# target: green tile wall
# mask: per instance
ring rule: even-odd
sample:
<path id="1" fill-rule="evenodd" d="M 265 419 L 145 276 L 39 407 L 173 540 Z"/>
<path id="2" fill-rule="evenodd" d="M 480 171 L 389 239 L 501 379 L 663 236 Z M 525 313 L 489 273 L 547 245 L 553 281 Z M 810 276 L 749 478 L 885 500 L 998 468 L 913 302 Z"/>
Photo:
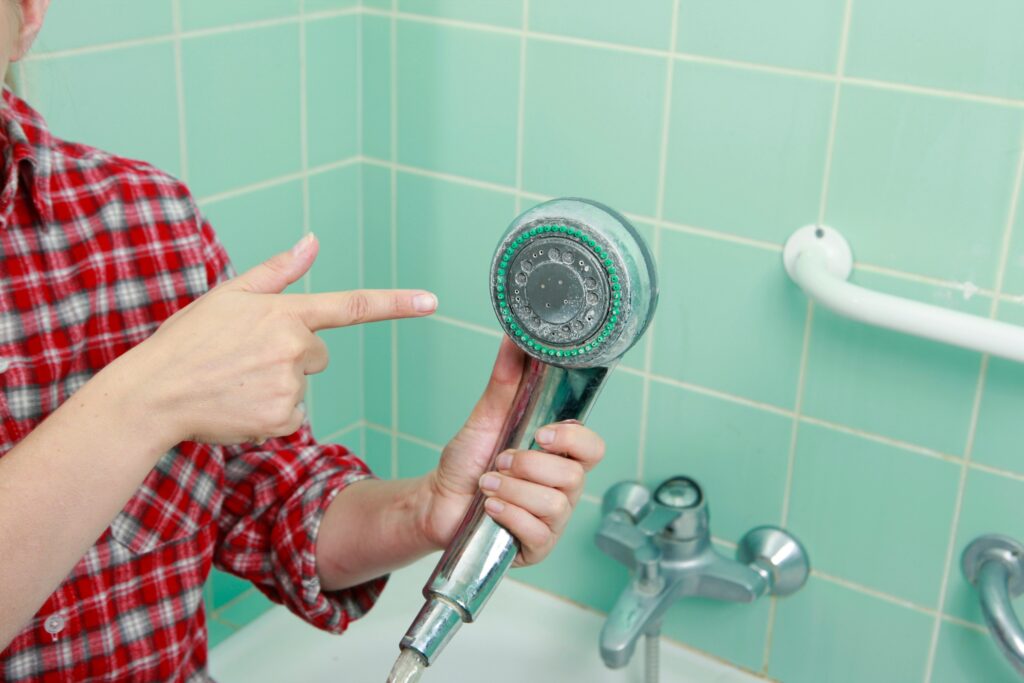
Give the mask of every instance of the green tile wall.
<path id="1" fill-rule="evenodd" d="M 470 410 L 486 379 L 497 340 L 481 281 L 495 238 L 518 210 L 558 194 L 594 196 L 628 213 L 655 245 L 662 278 L 661 307 L 649 338 L 616 370 L 590 422 L 608 438 L 609 457 L 593 475 L 564 540 L 545 564 L 515 573 L 516 578 L 598 610 L 608 610 L 625 578 L 622 570 L 593 547 L 601 493 L 616 480 L 638 477 L 650 485 L 677 473 L 694 475 L 708 490 L 713 532 L 726 555 L 744 532 L 756 524 L 784 524 L 806 540 L 815 570 L 807 589 L 792 598 L 741 606 L 697 601 L 680 604 L 666 615 L 664 635 L 763 676 L 788 683 L 1012 680 L 1010 671 L 983 632 L 973 594 L 958 572 L 959 554 L 973 535 L 989 531 L 1024 535 L 1015 512 L 1024 496 L 1023 372 L 1012 363 L 851 323 L 809 303 L 783 273 L 780 248 L 793 229 L 822 220 L 843 231 L 854 247 L 857 284 L 966 312 L 1024 324 L 1024 210 L 1012 215 L 1021 166 L 1024 105 L 1016 62 L 1020 16 L 1015 4 L 853 0 L 710 0 L 468 3 L 364 2 L 362 91 L 366 262 L 401 286 L 432 286 L 441 296 L 439 319 L 383 327 L 366 370 L 368 424 L 403 476 L 423 473 Z"/>
<path id="2" fill-rule="evenodd" d="M 335 363 L 313 383 L 308 402 L 318 436 L 357 448 L 380 476 L 414 476 L 428 471 L 483 389 L 499 340 L 482 284 L 494 240 L 519 210 L 551 195 L 586 194 L 628 213 L 655 247 L 662 272 L 661 308 L 650 336 L 616 370 L 591 420 L 610 444 L 608 459 L 592 476 L 565 538 L 546 564 L 515 573 L 516 578 L 598 610 L 609 610 L 627 575 L 593 546 L 603 490 L 618 479 L 639 478 L 651 485 L 676 473 L 695 475 L 706 487 L 721 552 L 757 523 L 783 524 L 806 540 L 815 570 L 808 587 L 789 599 L 738 606 L 696 601 L 675 606 L 665 618 L 664 636 L 784 683 L 1011 681 L 1014 676 L 984 632 L 973 591 L 959 575 L 959 553 L 975 535 L 994 532 L 1024 537 L 1019 501 L 1024 500 L 1024 374 L 1019 365 L 851 323 L 808 303 L 781 270 L 781 246 L 792 229 L 821 220 L 844 232 L 853 246 L 859 285 L 1024 325 L 1024 209 L 1016 211 L 1024 129 L 1024 80 L 1020 75 L 1022 9 L 1011 0 L 782 0 L 557 1 L 553 0 L 299 0 L 241 3 L 224 0 L 166 0 L 141 6 L 116 0 L 58 3 L 33 56 L 19 67 L 20 84 L 60 134 L 153 162 L 189 182 L 240 267 L 247 267 L 311 229 L 320 234 L 323 256 L 297 291 L 400 286 L 432 288 L 441 295 L 438 319 L 376 324 L 326 335 Z M 266 600 L 245 584 L 217 572 L 207 586 L 211 640 L 219 641 L 267 608 Z"/>

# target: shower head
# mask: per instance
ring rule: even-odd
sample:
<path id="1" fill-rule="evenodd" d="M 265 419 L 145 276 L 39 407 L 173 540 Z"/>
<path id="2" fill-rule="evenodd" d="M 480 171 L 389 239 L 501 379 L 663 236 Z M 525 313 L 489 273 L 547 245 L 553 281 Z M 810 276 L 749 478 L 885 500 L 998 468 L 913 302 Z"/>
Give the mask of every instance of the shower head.
<path id="1" fill-rule="evenodd" d="M 568 198 L 549 201 L 528 210 L 515 219 L 504 234 L 492 262 L 490 288 L 493 306 L 506 333 L 530 356 L 491 457 L 492 470 L 498 454 L 506 450 L 535 448 L 534 436 L 541 426 L 559 421 L 585 419 L 616 361 L 641 337 L 653 316 L 658 294 L 654 262 L 645 242 L 625 218 L 606 206 L 588 200 Z M 478 493 L 424 588 L 426 602 L 400 643 L 402 651 L 389 680 L 409 683 L 434 661 L 461 624 L 474 621 L 513 562 L 518 550 L 514 537 L 485 513 L 483 495 Z"/>
<path id="2" fill-rule="evenodd" d="M 565 198 L 548 201 L 521 213 L 506 230 L 491 263 L 491 303 L 506 333 L 526 353 L 546 363 L 567 368 L 585 368 L 611 365 L 635 343 L 646 329 L 654 313 L 658 296 L 657 278 L 653 258 L 643 239 L 625 218 L 607 206 L 586 199 Z"/>

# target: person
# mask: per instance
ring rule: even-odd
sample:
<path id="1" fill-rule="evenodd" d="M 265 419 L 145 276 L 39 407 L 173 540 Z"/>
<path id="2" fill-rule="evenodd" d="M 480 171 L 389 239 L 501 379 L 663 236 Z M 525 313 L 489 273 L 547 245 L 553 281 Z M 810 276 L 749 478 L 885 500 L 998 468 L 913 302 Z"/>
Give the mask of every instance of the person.
<path id="1" fill-rule="evenodd" d="M 302 409 L 307 376 L 325 369 L 329 357 L 317 330 L 432 314 L 438 301 L 429 291 L 412 290 L 282 294 L 313 265 L 319 244 L 312 236 L 239 276 L 183 185 L 148 165 L 54 138 L 36 112 L 5 88 L 0 116 L 0 486 L 0 675 L 3 681 L 98 680 L 174 681 L 207 679 L 202 587 L 213 565 L 245 579 L 316 627 L 339 634 L 373 605 L 390 571 L 447 545 L 475 493 L 484 488 L 487 512 L 521 542 L 517 565 L 536 563 L 551 551 L 580 496 L 585 473 L 601 459 L 605 445 L 597 434 L 576 423 L 548 425 L 535 434 L 543 450 L 501 453 L 496 474 L 484 473 L 521 374 L 525 356 L 505 338 L 481 399 L 441 456 L 438 468 L 421 478 L 382 481 L 345 447 L 316 443 Z M 0 0 L 0 69 L 24 55 L 42 24 L 49 0 Z"/>

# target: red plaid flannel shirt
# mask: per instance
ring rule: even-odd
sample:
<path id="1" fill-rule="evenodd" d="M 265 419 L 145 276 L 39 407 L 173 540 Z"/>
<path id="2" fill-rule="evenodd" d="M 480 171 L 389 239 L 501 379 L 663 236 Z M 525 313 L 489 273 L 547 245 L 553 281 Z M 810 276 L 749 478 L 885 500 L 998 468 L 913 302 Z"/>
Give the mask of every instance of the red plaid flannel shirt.
<path id="1" fill-rule="evenodd" d="M 0 657 L 0 681 L 206 681 L 207 642 L 202 591 L 212 565 L 251 581 L 265 594 L 320 629 L 339 633 L 373 604 L 383 586 L 383 578 L 349 590 L 323 593 L 315 571 L 315 539 L 324 510 L 335 494 L 349 483 L 371 476 L 365 464 L 341 446 L 316 444 L 307 423 L 291 437 L 270 440 L 260 448 L 214 447 L 185 441 L 166 453 L 122 511 Z M 234 273 L 227 256 L 183 185 L 150 166 L 51 137 L 40 116 L 6 89 L 0 111 L 3 161 L 0 196 L 0 455 L 7 452 L 96 372 L 153 333 L 164 319 Z M 0 553 L 18 553 L 17 548 L 1 548 Z"/>

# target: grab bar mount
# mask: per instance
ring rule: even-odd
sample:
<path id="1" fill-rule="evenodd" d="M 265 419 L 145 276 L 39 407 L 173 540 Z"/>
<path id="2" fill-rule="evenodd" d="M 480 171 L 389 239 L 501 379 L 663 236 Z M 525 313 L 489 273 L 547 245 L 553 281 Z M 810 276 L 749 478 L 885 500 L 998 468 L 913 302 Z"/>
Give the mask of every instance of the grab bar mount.
<path id="1" fill-rule="evenodd" d="M 850 246 L 839 232 L 826 226 L 812 225 L 798 230 L 788 239 L 783 251 L 785 269 L 793 281 L 814 301 L 839 314 L 858 321 L 1017 361 L 1024 362 L 1024 328 L 1001 321 L 874 291 L 847 281 L 852 269 L 853 261 Z"/>

